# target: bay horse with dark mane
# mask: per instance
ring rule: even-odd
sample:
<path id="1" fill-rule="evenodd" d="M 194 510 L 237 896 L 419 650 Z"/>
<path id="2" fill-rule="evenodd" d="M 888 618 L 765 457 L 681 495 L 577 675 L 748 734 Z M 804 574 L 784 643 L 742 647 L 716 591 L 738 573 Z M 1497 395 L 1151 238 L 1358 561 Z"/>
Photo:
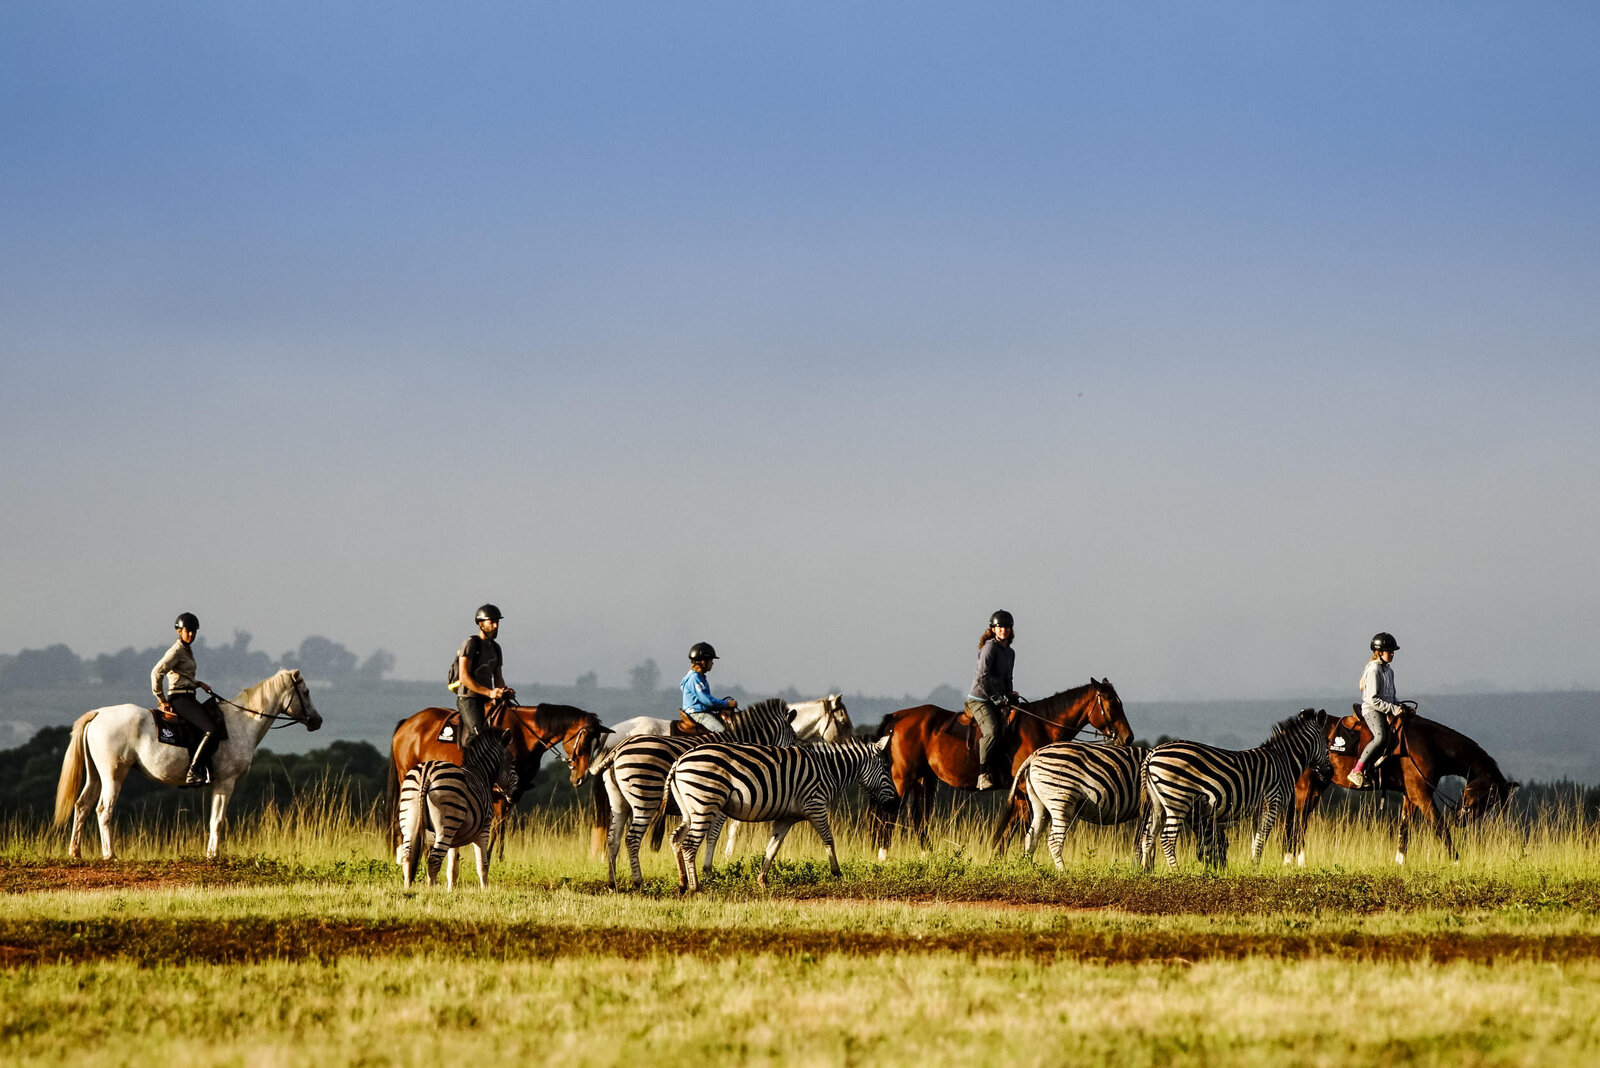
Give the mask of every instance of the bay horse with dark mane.
<path id="1" fill-rule="evenodd" d="M 509 731 L 509 743 L 519 784 L 513 797 L 496 801 L 496 834 L 505 814 L 534 782 L 542 755 L 555 749 L 571 769 L 570 782 L 576 787 L 588 774 L 590 761 L 611 729 L 602 725 L 596 715 L 572 706 L 545 704 L 530 706 L 501 704 L 492 705 L 486 715 L 487 725 Z M 427 760 L 446 760 L 460 765 L 459 722 L 453 740 L 440 741 L 440 734 L 447 721 L 458 715 L 457 710 L 431 706 L 398 722 L 391 743 L 391 765 L 388 785 L 390 841 L 391 849 L 398 844 L 398 800 L 401 781 L 410 769 Z"/>
<path id="2" fill-rule="evenodd" d="M 1384 762 L 1365 772 L 1372 789 L 1403 794 L 1397 826 L 1396 864 L 1404 864 L 1409 843 L 1409 820 L 1415 812 L 1425 813 L 1452 861 L 1459 859 L 1437 792 L 1442 778 L 1453 776 L 1463 778 L 1466 784 L 1454 817 L 1462 827 L 1491 814 L 1505 804 L 1521 784 L 1505 778 L 1494 759 L 1469 737 L 1443 724 L 1408 711 L 1395 729 L 1395 748 Z M 1348 777 L 1357 755 L 1372 736 L 1358 714 L 1330 722 L 1328 736 L 1331 744 L 1342 725 L 1346 730 L 1359 729 L 1360 741 L 1345 752 L 1330 749 L 1331 780 L 1314 768 L 1308 768 L 1297 781 L 1295 802 L 1287 815 L 1284 831 L 1285 864 L 1305 865 L 1305 824 L 1330 784 L 1352 789 Z"/>
<path id="3" fill-rule="evenodd" d="M 926 825 L 936 779 L 956 789 L 974 790 L 980 769 L 970 734 L 976 727 L 957 723 L 963 713 L 927 704 L 897 711 L 884 718 L 877 737 L 890 736 L 891 773 L 909 828 L 915 832 L 924 850 L 928 844 Z M 1091 682 L 1037 701 L 1015 703 L 1008 712 L 1005 734 L 1000 743 L 1009 783 L 1026 756 L 1045 744 L 1072 739 L 1087 726 L 1122 745 L 1133 738 L 1121 701 L 1110 681 L 1091 678 Z M 879 842 L 879 859 L 884 859 L 892 826 L 885 824 Z"/>

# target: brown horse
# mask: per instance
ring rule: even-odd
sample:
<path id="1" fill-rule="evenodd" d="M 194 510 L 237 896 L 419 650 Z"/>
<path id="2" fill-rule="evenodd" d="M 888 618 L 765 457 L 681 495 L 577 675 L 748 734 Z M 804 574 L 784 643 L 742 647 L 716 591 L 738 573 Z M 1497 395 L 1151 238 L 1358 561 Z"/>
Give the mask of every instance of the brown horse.
<path id="1" fill-rule="evenodd" d="M 1367 772 L 1368 781 L 1381 790 L 1403 794 L 1398 821 L 1396 863 L 1404 864 L 1409 843 L 1409 822 L 1413 813 L 1425 812 L 1452 861 L 1459 858 L 1436 792 L 1442 779 L 1451 775 L 1467 780 L 1456 814 L 1457 822 L 1464 825 L 1487 816 L 1506 803 L 1520 784 L 1505 778 L 1495 761 L 1474 740 L 1440 723 L 1407 712 L 1396 729 L 1395 751 L 1381 764 Z M 1306 770 L 1297 782 L 1295 803 L 1287 814 L 1284 832 L 1285 863 L 1305 864 L 1305 823 L 1330 784 L 1351 789 L 1348 776 L 1361 749 L 1372 737 L 1358 713 L 1342 720 L 1344 727 L 1360 729 L 1360 740 L 1350 753 L 1330 749 L 1331 780 L 1313 767 Z M 1331 742 L 1342 721 L 1332 720 L 1327 734 Z"/>
<path id="2" fill-rule="evenodd" d="M 928 845 L 926 825 L 936 779 L 958 789 L 975 790 L 979 768 L 970 732 L 977 728 L 956 724 L 960 713 L 928 704 L 894 712 L 885 718 L 877 736 L 890 735 L 891 774 L 910 828 L 915 831 L 924 850 Z M 1109 680 L 1091 679 L 1090 683 L 1037 701 L 1015 704 L 1009 712 L 1001 752 L 1011 776 L 1030 753 L 1043 745 L 1071 739 L 1087 726 L 1123 745 L 1133 737 L 1119 697 Z M 886 823 L 879 842 L 879 858 L 884 858 L 892 825 Z"/>
<path id="3" fill-rule="evenodd" d="M 575 787 L 588 775 L 589 765 L 604 736 L 612 732 L 593 714 L 572 706 L 549 704 L 526 706 L 501 704 L 491 709 L 486 717 L 488 725 L 507 730 L 519 784 L 515 795 L 507 800 L 496 800 L 496 824 L 534 782 L 542 755 L 557 748 L 571 769 L 570 781 Z M 438 759 L 460 764 L 463 754 L 457 741 L 439 741 L 439 733 L 447 720 L 458 713 L 453 709 L 431 707 L 398 722 L 391 743 L 391 769 L 388 786 L 391 847 L 399 845 L 397 815 L 400 784 L 408 770 L 425 760 Z"/>

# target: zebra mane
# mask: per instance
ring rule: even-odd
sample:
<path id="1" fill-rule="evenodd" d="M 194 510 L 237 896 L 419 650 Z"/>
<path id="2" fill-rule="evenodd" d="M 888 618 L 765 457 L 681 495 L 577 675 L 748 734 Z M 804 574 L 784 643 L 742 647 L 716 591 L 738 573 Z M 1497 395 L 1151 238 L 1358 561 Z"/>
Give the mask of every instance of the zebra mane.
<path id="1" fill-rule="evenodd" d="M 1319 722 L 1316 718 L 1308 719 L 1301 719 L 1303 713 L 1316 711 L 1309 708 L 1285 718 L 1274 724 L 1267 742 L 1263 743 L 1263 747 L 1276 744 L 1285 744 L 1294 741 L 1300 734 L 1309 731 L 1308 724 L 1315 725 Z"/>
<path id="2" fill-rule="evenodd" d="M 727 733 L 741 735 L 758 732 L 765 728 L 770 729 L 779 725 L 788 725 L 790 718 L 787 704 L 780 698 L 770 698 L 742 708 L 733 710 L 723 715 Z"/>

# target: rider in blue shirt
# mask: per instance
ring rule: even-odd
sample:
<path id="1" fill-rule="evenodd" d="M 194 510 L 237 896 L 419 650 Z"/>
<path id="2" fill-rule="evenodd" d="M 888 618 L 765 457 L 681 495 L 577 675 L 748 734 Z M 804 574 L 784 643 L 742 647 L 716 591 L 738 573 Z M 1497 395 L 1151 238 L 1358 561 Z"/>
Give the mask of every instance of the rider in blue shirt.
<path id="1" fill-rule="evenodd" d="M 718 710 L 730 710 L 737 707 L 738 701 L 731 696 L 719 699 L 712 696 L 706 676 L 718 656 L 710 643 L 698 642 L 688 651 L 692 669 L 681 681 L 682 709 L 691 720 L 713 732 L 721 732 L 725 729 L 720 717 L 716 714 Z"/>

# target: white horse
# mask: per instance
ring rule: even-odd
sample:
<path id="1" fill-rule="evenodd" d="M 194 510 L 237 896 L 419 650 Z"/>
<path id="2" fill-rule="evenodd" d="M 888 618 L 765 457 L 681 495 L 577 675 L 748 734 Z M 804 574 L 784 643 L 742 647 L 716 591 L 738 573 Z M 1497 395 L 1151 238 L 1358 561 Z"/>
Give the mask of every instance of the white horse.
<path id="1" fill-rule="evenodd" d="M 835 693 L 822 698 L 788 705 L 795 714 L 792 726 L 801 743 L 813 744 L 819 741 L 829 744 L 836 744 L 853 738 L 854 728 L 844 704 L 841 694 Z M 739 821 L 729 820 L 725 828 L 726 833 L 725 858 L 734 856 L 736 841 L 745 824 Z M 714 842 L 709 848 L 714 851 Z"/>
<path id="2" fill-rule="evenodd" d="M 151 709 L 132 703 L 93 709 L 75 720 L 58 784 L 53 825 L 60 826 L 72 815 L 69 856 L 80 858 L 83 827 L 92 806 L 97 811 L 103 857 L 115 860 L 112 832 L 112 813 L 126 776 L 135 764 L 158 783 L 182 785 L 191 757 L 184 748 L 160 743 Z M 283 669 L 228 701 L 219 699 L 218 705 L 225 722 L 227 735 L 212 755 L 212 800 L 207 859 L 216 859 L 227 804 L 237 782 L 250 765 L 255 751 L 274 720 L 284 719 L 304 724 L 310 732 L 319 729 L 322 721 L 299 670 Z"/>
<path id="3" fill-rule="evenodd" d="M 786 705 L 795 715 L 792 726 L 801 741 L 824 741 L 831 744 L 850 737 L 854 731 L 841 695 L 834 693 L 821 698 Z M 626 738 L 634 736 L 670 736 L 672 725 L 678 720 L 644 716 L 639 716 L 618 723 L 612 728 L 613 733 L 605 737 L 602 746 L 595 754 L 596 758 L 616 748 Z"/>

